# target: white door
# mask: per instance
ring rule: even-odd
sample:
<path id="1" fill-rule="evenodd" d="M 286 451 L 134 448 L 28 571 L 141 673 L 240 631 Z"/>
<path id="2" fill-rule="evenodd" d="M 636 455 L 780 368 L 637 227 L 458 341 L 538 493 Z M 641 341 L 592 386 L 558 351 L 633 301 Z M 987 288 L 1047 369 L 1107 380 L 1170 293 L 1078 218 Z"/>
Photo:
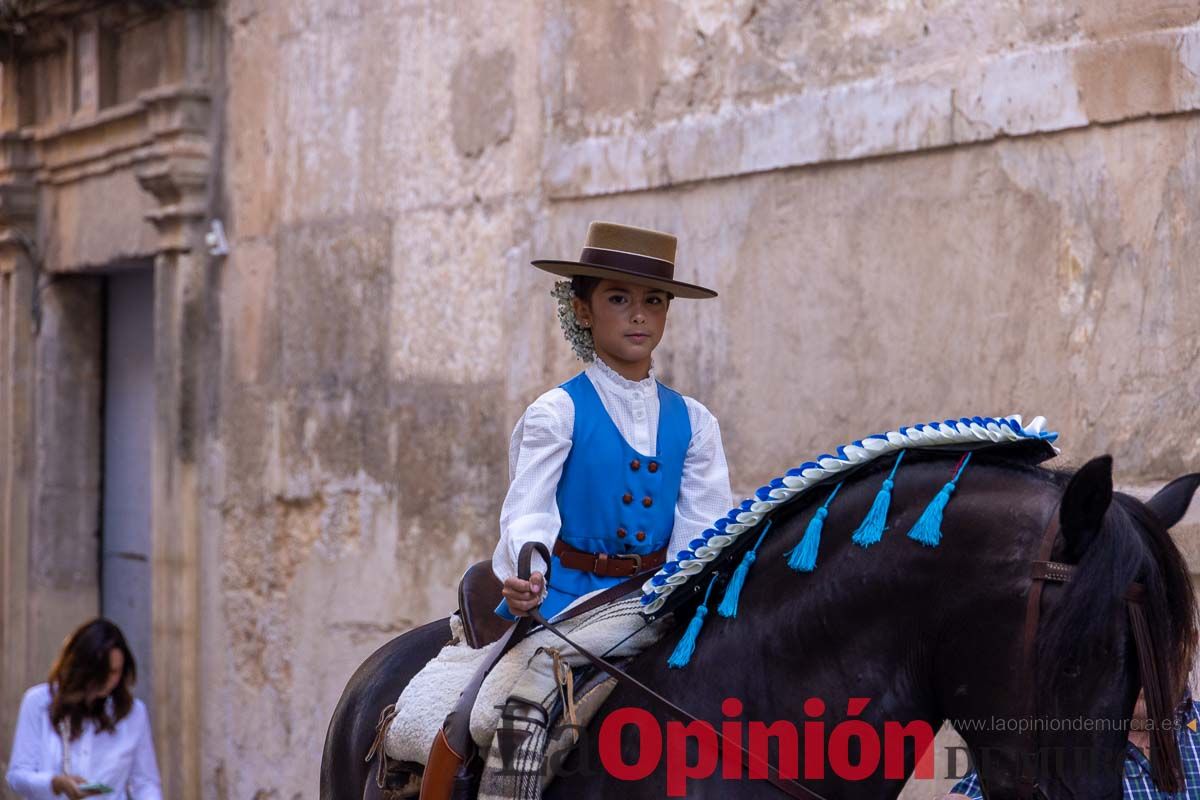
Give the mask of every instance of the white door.
<path id="1" fill-rule="evenodd" d="M 101 613 L 122 628 L 136 661 L 139 676 L 135 694 L 144 701 L 154 719 L 151 665 L 151 568 L 151 449 L 155 410 L 153 347 L 153 314 L 154 280 L 151 266 L 113 272 L 107 280 L 105 361 L 103 498 L 102 515 Z"/>

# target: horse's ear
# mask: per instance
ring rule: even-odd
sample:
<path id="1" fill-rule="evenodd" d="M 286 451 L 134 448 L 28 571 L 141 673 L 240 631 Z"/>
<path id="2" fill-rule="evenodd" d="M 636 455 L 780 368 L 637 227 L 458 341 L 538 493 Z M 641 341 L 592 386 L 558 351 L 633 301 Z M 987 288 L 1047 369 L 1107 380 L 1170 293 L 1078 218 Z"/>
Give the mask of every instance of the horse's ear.
<path id="1" fill-rule="evenodd" d="M 1146 504 L 1160 519 L 1165 528 L 1169 529 L 1179 522 L 1186 513 L 1196 490 L 1200 487 L 1200 473 L 1194 473 L 1177 478 L 1170 482 L 1152 497 Z"/>
<path id="2" fill-rule="evenodd" d="M 1111 456 L 1105 455 L 1089 461 L 1072 476 L 1064 493 L 1060 507 L 1060 524 L 1062 533 L 1067 546 L 1066 559 L 1069 563 L 1077 563 L 1095 538 L 1101 527 L 1105 515 L 1112 501 L 1113 492 Z"/>

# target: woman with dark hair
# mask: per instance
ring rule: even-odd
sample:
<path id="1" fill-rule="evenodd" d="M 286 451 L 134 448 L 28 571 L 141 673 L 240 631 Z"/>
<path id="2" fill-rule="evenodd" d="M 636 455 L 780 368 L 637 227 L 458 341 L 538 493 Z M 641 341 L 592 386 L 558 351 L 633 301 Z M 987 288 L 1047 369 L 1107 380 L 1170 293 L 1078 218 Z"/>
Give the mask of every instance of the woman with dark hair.
<path id="1" fill-rule="evenodd" d="M 122 633 L 111 621 L 100 618 L 85 624 L 69 636 L 50 670 L 49 680 L 26 691 L 20 708 L 7 775 L 8 785 L 25 800 L 49 800 L 63 795 L 71 800 L 112 792 L 122 799 L 128 795 L 133 800 L 161 800 L 161 787 L 146 707 L 130 693 L 136 679 L 136 664 Z"/>

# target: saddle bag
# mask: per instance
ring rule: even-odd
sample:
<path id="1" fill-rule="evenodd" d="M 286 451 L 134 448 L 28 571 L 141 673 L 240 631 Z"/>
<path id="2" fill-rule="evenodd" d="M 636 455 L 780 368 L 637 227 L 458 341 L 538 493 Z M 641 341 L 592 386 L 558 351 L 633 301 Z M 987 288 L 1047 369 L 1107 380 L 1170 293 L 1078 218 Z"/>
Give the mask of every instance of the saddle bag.
<path id="1" fill-rule="evenodd" d="M 466 754 L 456 753 L 449 745 L 444 727 L 434 740 L 422 779 L 420 800 L 469 800 L 476 797 L 482 774 L 482 760 L 473 741 L 469 743 Z"/>

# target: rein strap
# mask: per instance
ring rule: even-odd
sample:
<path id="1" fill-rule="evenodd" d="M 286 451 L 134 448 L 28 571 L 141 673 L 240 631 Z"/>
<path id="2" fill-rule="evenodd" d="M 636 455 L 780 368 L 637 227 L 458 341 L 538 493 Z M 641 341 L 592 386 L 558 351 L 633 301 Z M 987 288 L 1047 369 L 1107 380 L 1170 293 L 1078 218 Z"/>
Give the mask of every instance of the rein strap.
<path id="1" fill-rule="evenodd" d="M 690 722 L 704 722 L 697 717 L 674 703 L 641 681 L 605 659 L 592 653 L 572 640 L 542 616 L 539 610 L 535 608 L 527 613 L 535 622 L 561 639 L 597 667 L 617 680 L 638 690 L 675 716 Z M 776 767 L 747 750 L 712 726 L 718 738 L 749 766 L 752 761 L 765 768 L 767 773 L 766 780 L 789 796 L 798 800 L 828 800 L 824 796 L 795 780 L 783 777 Z"/>
<path id="2" fill-rule="evenodd" d="M 1178 742 L 1173 728 L 1167 724 L 1175 710 L 1166 693 L 1166 685 L 1154 655 L 1157 651 L 1146 614 L 1144 585 L 1138 583 L 1131 585 L 1126 595 L 1126 603 L 1133 633 L 1146 703 L 1148 719 L 1155 724 L 1150 736 L 1151 750 L 1151 777 L 1161 792 L 1173 793 L 1183 791 L 1183 773 Z"/>

